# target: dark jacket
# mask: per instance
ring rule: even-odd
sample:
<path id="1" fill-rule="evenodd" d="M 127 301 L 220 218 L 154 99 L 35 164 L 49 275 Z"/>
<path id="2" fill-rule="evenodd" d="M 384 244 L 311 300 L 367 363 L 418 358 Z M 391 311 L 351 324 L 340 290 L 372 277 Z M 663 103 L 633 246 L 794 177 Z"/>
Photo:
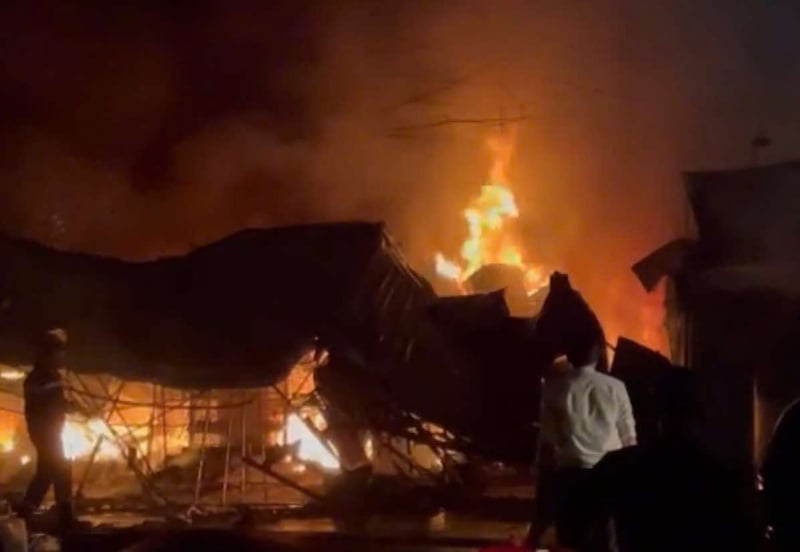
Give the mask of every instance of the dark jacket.
<path id="1" fill-rule="evenodd" d="M 40 436 L 48 435 L 52 432 L 60 432 L 67 414 L 67 402 L 65 398 L 63 384 L 57 371 L 35 367 L 33 371 L 29 374 L 24 383 L 25 417 L 32 440 L 36 440 Z"/>
<path id="2" fill-rule="evenodd" d="M 690 550 L 717 550 L 748 552 L 755 549 L 757 531 L 735 476 L 730 474 L 690 438 L 675 435 L 661 438 L 651 444 L 623 449 L 609 454 L 593 469 L 589 482 L 570 505 L 573 523 L 583 526 L 598 518 L 614 518 L 619 549 L 623 552 Z"/>
<path id="3" fill-rule="evenodd" d="M 768 448 L 762 468 L 762 475 L 764 483 L 764 501 L 768 523 L 774 528 L 776 538 L 782 549 L 796 550 L 800 545 L 800 528 L 797 523 L 800 516 L 800 401 L 796 401 L 782 414 Z"/>

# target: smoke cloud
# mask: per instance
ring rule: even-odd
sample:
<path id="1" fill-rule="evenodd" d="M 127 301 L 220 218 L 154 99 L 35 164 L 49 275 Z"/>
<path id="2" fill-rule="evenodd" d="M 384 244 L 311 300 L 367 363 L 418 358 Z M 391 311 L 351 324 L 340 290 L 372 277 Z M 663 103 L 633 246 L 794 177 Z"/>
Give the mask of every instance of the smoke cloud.
<path id="1" fill-rule="evenodd" d="M 0 230 L 60 247 L 130 258 L 145 258 L 182 252 L 242 228 L 355 218 L 386 221 L 415 265 L 430 276 L 434 250 L 456 252 L 465 230 L 460 211 L 483 182 L 490 163 L 484 140 L 499 128 L 496 119 L 514 120 L 517 139 L 509 174 L 521 210 L 520 226 L 531 261 L 568 272 L 596 309 L 609 332 L 657 343 L 658 297 L 647 297 L 635 281 L 629 265 L 663 242 L 688 231 L 681 179 L 682 170 L 741 166 L 752 162 L 751 138 L 761 130 L 774 140 L 761 162 L 796 156 L 800 142 L 800 117 L 793 104 L 800 89 L 800 9 L 791 2 L 642 2 L 635 0 L 482 2 L 477 0 L 340 2 L 219 0 L 121 3 L 37 1 L 3 3 L 0 19 Z"/>

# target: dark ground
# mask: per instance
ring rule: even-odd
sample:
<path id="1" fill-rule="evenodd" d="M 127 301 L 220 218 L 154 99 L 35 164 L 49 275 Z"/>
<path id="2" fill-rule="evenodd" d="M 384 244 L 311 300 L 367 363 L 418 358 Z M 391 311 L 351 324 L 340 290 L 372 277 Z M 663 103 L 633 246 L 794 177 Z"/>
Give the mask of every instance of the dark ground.
<path id="1" fill-rule="evenodd" d="M 428 521 L 391 519 L 374 517 L 356 527 L 348 528 L 337 526 L 329 519 L 284 520 L 276 524 L 259 525 L 250 529 L 245 533 L 212 528 L 202 529 L 183 529 L 167 532 L 162 524 L 154 523 L 143 525 L 133 516 L 116 515 L 95 517 L 92 521 L 103 525 L 74 536 L 68 546 L 69 550 L 120 550 L 146 540 L 187 540 L 208 545 L 210 534 L 224 548 L 226 539 L 246 539 L 255 543 L 253 550 L 284 550 L 273 547 L 272 543 L 289 546 L 286 550 L 311 551 L 320 550 L 367 551 L 373 550 L 402 551 L 445 551 L 476 550 L 490 545 L 508 542 L 512 536 L 524 535 L 527 528 L 526 523 L 491 521 L 479 518 L 443 513 Z M 181 544 L 182 549 L 191 549 L 193 545 Z"/>

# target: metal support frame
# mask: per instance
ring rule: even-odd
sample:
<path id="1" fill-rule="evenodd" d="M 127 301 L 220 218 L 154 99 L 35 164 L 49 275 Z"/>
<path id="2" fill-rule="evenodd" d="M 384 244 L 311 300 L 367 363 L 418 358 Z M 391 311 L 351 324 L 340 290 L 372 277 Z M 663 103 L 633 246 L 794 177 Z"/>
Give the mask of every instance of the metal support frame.
<path id="1" fill-rule="evenodd" d="M 169 504 L 169 502 L 160 490 L 153 484 L 148 475 L 142 472 L 134 462 L 130 461 L 129 453 L 123 439 L 110 423 L 107 419 L 104 423 L 114 438 L 116 444 L 119 449 L 123 459 L 127 461 L 128 465 L 141 484 L 146 496 L 151 500 L 158 505 Z M 72 373 L 75 379 L 83 390 L 91 396 L 88 387 L 80 375 Z M 119 398 L 112 406 L 111 412 L 118 411 Z M 108 392 L 107 386 L 102 385 L 106 392 Z"/>
<path id="2" fill-rule="evenodd" d="M 204 425 L 204 429 L 201 442 L 201 456 L 198 466 L 195 489 L 194 496 L 194 506 L 198 505 L 201 494 L 201 490 L 203 478 L 206 453 L 206 445 L 210 420 L 210 409 L 207 401 L 206 405 Z"/>
<path id="3" fill-rule="evenodd" d="M 431 478 L 435 481 L 439 479 L 436 473 L 414 462 L 412 454 L 410 452 L 407 454 L 401 451 L 391 443 L 391 436 L 387 436 L 383 439 L 379 439 L 380 446 L 386 449 L 396 457 L 403 461 L 410 470 L 418 472 L 421 475 L 425 475 Z M 410 446 L 411 441 L 407 441 Z"/>
<path id="4" fill-rule="evenodd" d="M 248 410 L 247 391 L 241 390 L 241 403 L 234 403 L 233 391 L 229 393 L 227 405 L 213 405 L 209 396 L 204 393 L 187 395 L 179 404 L 167 405 L 166 388 L 154 384 L 151 405 L 153 410 L 148 421 L 150 432 L 147 438 L 147 454 L 143 454 L 133 429 L 125 419 L 120 408 L 120 404 L 132 404 L 120 400 L 124 383 L 112 394 L 106 381 L 98 381 L 105 396 L 93 395 L 79 374 L 74 375 L 85 397 L 111 404 L 105 422 L 117 446 L 139 481 L 147 498 L 160 505 L 170 505 L 169 501 L 151 480 L 153 462 L 157 460 L 153 454 L 160 417 L 162 454 L 165 462 L 168 454 L 167 424 L 168 412 L 185 407 L 186 401 L 196 401 L 199 396 L 201 403 L 190 404 L 188 408 L 193 420 L 198 421 L 195 410 L 204 410 L 205 418 L 202 428 L 200 458 L 194 483 L 193 504 L 198 505 L 204 493 L 204 476 L 207 469 L 208 443 L 212 409 L 228 409 L 228 415 L 224 478 L 222 482 L 221 504 L 227 506 L 230 502 L 232 455 L 239 447 L 242 464 L 239 491 L 243 503 L 248 491 L 248 471 L 255 469 L 264 479 L 256 477 L 256 483 L 264 485 L 264 500 L 268 499 L 267 484 L 270 478 L 314 501 L 325 500 L 320 494 L 306 488 L 295 479 L 278 473 L 272 464 L 266 461 L 266 437 L 262 430 L 260 440 L 260 461 L 256 446 L 251 447 L 248 432 Z M 287 380 L 285 392 L 283 386 L 275 385 L 270 386 L 285 405 L 285 414 L 296 414 L 311 433 L 315 435 L 330 453 L 339 458 L 338 454 L 322 431 L 310 420 L 300 415 L 303 406 L 298 404 L 295 390 L 289 389 Z M 430 446 L 441 459 L 450 437 L 436 435 L 427 430 L 420 421 L 409 418 L 406 429 L 390 433 Z M 420 465 L 390 442 L 382 442 L 378 439 L 376 445 L 383 447 L 412 471 L 439 481 L 440 475 Z M 89 470 L 94 462 L 102 443 L 98 440 L 89 459 L 89 464 L 79 487 L 81 492 L 86 483 Z M 241 435 L 240 447 L 235 443 L 234 426 L 236 414 L 240 413 Z M 263 399 L 260 394 L 256 399 L 258 410 L 258 424 L 264 424 Z M 130 453 L 135 447 L 146 471 L 143 471 L 131 460 Z M 123 435 L 109 423 L 112 415 L 118 418 L 124 428 Z M 194 434 L 201 429 L 190 424 L 189 431 Z M 129 443 L 132 450 L 126 449 Z"/>
<path id="5" fill-rule="evenodd" d="M 146 475 L 152 474 L 153 472 L 152 468 L 147 456 L 142 451 L 137 439 L 118 406 L 117 402 L 112 402 L 111 409 L 112 414 L 115 413 L 124 426 L 128 437 L 137 452 L 137 458 L 141 458 L 147 471 Z M 98 381 L 109 400 L 111 397 L 110 391 L 107 385 L 102 379 L 101 377 L 98 377 Z M 106 425 L 112 433 L 115 432 L 108 421 L 106 421 Z"/>
<path id="6" fill-rule="evenodd" d="M 163 385 L 161 387 L 160 399 L 161 401 L 161 410 L 162 414 L 161 419 L 162 452 L 162 465 L 166 465 L 168 454 L 167 424 L 167 417 L 168 411 L 166 407 L 166 391 Z"/>
<path id="7" fill-rule="evenodd" d="M 155 421 L 157 409 L 157 396 L 158 386 L 154 383 L 152 386 L 152 405 L 148 424 L 149 430 L 148 434 L 147 455 L 148 464 L 153 465 L 153 447 L 155 427 Z"/>
<path id="8" fill-rule="evenodd" d="M 248 456 L 247 445 L 247 406 L 243 404 L 241 414 L 241 478 L 240 483 L 241 499 L 244 503 L 247 490 L 247 465 L 244 460 Z M 243 392 L 243 400 L 246 396 L 246 392 Z"/>
<path id="9" fill-rule="evenodd" d="M 93 392 L 86 378 L 79 374 L 69 372 L 76 384 L 73 389 L 79 398 L 88 404 L 91 410 L 105 409 L 104 423 L 111 437 L 100 436 L 94 445 L 75 495 L 80 498 L 88 483 L 90 471 L 104 442 L 113 442 L 131 471 L 140 484 L 145 497 L 157 507 L 178 505 L 172 503 L 151 479 L 157 459 L 153 450 L 158 439 L 159 423 L 162 454 L 161 458 L 165 463 L 168 455 L 167 422 L 169 413 L 174 410 L 187 408 L 192 414 L 192 418 L 198 421 L 195 410 L 203 410 L 205 414 L 201 444 L 201 457 L 194 483 L 194 505 L 199 504 L 204 492 L 203 486 L 212 409 L 219 408 L 229 410 L 224 479 L 222 486 L 221 505 L 228 505 L 230 501 L 231 454 L 236 447 L 234 441 L 235 408 L 241 408 L 241 443 L 242 477 L 240 483 L 241 498 L 244 503 L 248 487 L 248 471 L 255 468 L 262 478 L 258 483 L 263 484 L 265 504 L 268 497 L 268 481 L 272 479 L 314 500 L 322 500 L 321 496 L 289 478 L 277 472 L 265 464 L 267 448 L 266 435 L 262 431 L 258 447 L 252 447 L 248 435 L 248 405 L 254 400 L 247 400 L 246 391 L 242 392 L 241 402 L 236 403 L 231 393 L 228 404 L 213 406 L 205 392 L 191 394 L 176 404 L 167 405 L 166 388 L 153 384 L 152 395 L 149 405 L 153 410 L 146 423 L 150 430 L 145 442 L 139 443 L 134 428 L 125 417 L 121 405 L 149 406 L 121 399 L 127 381 L 121 381 L 118 388 L 111 392 L 111 383 L 98 376 L 95 387 L 99 388 L 100 392 Z M 336 456 L 335 451 L 324 436 L 312 422 L 300 416 L 307 428 Z M 276 391 L 285 404 L 288 412 L 299 413 L 282 389 L 275 387 Z M 263 398 L 259 395 L 256 399 L 260 424 L 264 423 Z M 260 448 L 261 462 L 252 456 Z M 120 424 L 112 426 L 112 417 Z M 196 404 L 198 397 L 204 402 Z M 196 433 L 198 428 L 189 428 Z"/>
<path id="10" fill-rule="evenodd" d="M 266 463 L 261 463 L 249 457 L 244 457 L 244 462 L 250 466 L 270 476 L 286 486 L 295 490 L 309 498 L 316 501 L 323 501 L 325 497 L 309 490 L 288 478 L 276 472 Z"/>
<path id="11" fill-rule="evenodd" d="M 82 499 L 83 491 L 88 480 L 88 476 L 94 464 L 97 455 L 105 437 L 101 435 L 97 440 L 93 448 L 87 463 L 87 465 L 76 489 L 74 493 L 74 499 L 77 501 Z M 124 381 L 119 386 L 113 401 L 114 405 L 120 398 L 125 385 Z M 105 422 L 109 423 L 112 411 L 110 410 L 106 415 Z"/>
<path id="12" fill-rule="evenodd" d="M 264 430 L 264 416 L 263 391 L 259 389 L 257 392 L 257 411 L 260 442 L 260 457 L 263 463 L 266 459 L 266 452 L 267 448 L 266 433 Z M 262 472 L 258 472 L 262 474 L 262 479 L 261 481 L 263 493 L 263 498 L 265 502 L 268 500 L 268 494 L 267 485 L 268 483 L 266 474 Z"/>
<path id="13" fill-rule="evenodd" d="M 311 433 L 315 436 L 331 455 L 340 461 L 339 453 L 335 449 L 328 441 L 324 434 L 310 421 L 302 416 L 298 408 L 293 405 L 287 394 L 283 393 L 277 386 L 273 385 L 272 387 L 283 400 L 286 408 L 286 412 L 294 414 L 299 418 Z"/>
<path id="14" fill-rule="evenodd" d="M 230 475 L 230 463 L 232 443 L 233 425 L 233 416 L 229 413 L 228 418 L 228 422 L 226 442 L 226 447 L 223 482 L 222 497 L 222 504 L 227 506 L 227 497 Z"/>

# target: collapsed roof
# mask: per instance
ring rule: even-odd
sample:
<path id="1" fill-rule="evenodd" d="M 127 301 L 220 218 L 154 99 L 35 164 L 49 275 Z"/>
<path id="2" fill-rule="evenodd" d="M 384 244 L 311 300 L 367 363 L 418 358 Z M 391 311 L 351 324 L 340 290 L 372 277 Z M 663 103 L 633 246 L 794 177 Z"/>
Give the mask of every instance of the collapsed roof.
<path id="1" fill-rule="evenodd" d="M 381 224 L 355 222 L 244 231 L 183 256 L 146 262 L 129 262 L 83 254 L 56 251 L 28 241 L 0 238 L 0 364 L 30 364 L 32 338 L 44 329 L 59 325 L 69 332 L 68 367 L 77 373 L 108 373 L 127 380 L 151 381 L 172 387 L 197 389 L 256 387 L 278 382 L 311 347 L 330 351 L 329 364 L 319 370 L 320 393 L 358 418 L 362 426 L 392 432 L 411 419 L 435 423 L 453 432 L 471 448 L 501 459 L 530 458 L 534 451 L 539 386 L 545 359 L 532 339 L 534 328 L 531 320 L 510 318 L 501 293 L 439 299 L 429 284 L 409 267 Z"/>
<path id="2" fill-rule="evenodd" d="M 144 262 L 130 262 L 78 253 L 56 251 L 28 241 L 0 238 L 0 363 L 30 365 L 32 337 L 42 329 L 57 326 L 69 330 L 69 367 L 77 372 L 109 373 L 128 379 L 156 381 L 169 386 L 198 388 L 266 385 L 280 379 L 324 331 L 336 328 L 343 332 L 356 321 L 352 310 L 365 308 L 364 286 L 376 289 L 376 309 L 403 290 L 421 302 L 436 297 L 429 285 L 405 263 L 381 224 L 354 222 L 244 231 L 180 257 Z"/>

